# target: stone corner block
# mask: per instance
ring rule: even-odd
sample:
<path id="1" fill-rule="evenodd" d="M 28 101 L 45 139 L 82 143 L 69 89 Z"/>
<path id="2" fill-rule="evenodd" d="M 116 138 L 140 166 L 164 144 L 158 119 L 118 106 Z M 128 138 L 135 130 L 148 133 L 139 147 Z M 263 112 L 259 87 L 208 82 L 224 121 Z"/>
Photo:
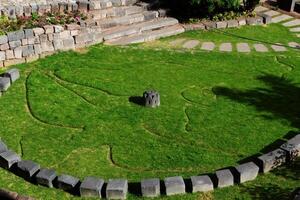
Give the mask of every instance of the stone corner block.
<path id="1" fill-rule="evenodd" d="M 107 185 L 106 190 L 106 197 L 109 199 L 126 199 L 128 190 L 128 181 L 124 179 L 110 179 Z"/>
<path id="2" fill-rule="evenodd" d="M 234 177 L 232 173 L 229 169 L 222 169 L 224 170 L 220 170 L 216 171 L 217 181 L 218 183 L 217 184 L 218 188 L 221 188 L 230 186 L 234 185 Z"/>
<path id="3" fill-rule="evenodd" d="M 141 181 L 141 189 L 143 197 L 156 197 L 160 196 L 160 180 L 158 178 L 154 178 L 152 179 L 145 179 Z"/>
<path id="4" fill-rule="evenodd" d="M 17 163 L 17 169 L 19 170 L 20 174 L 23 178 L 32 178 L 34 175 L 35 174 L 40 170 L 40 165 L 32 161 L 28 160 L 22 160 Z"/>
<path id="5" fill-rule="evenodd" d="M 80 186 L 80 196 L 83 197 L 96 197 L 101 198 L 101 191 L 104 184 L 104 180 L 103 179 L 99 179 L 94 177 L 86 177 L 83 181 Z"/>
<path id="6" fill-rule="evenodd" d="M 20 156 L 15 153 L 15 152 L 9 150 L 7 151 L 6 151 L 0 154 L 0 166 L 6 169 L 10 169 L 12 166 L 14 164 L 20 161 L 21 161 L 21 160 Z"/>
<path id="7" fill-rule="evenodd" d="M 297 135 L 282 145 L 281 146 L 280 148 L 286 151 L 287 151 L 288 155 L 288 161 L 293 160 L 300 156 L 300 134 Z"/>
<path id="8" fill-rule="evenodd" d="M 259 168 L 256 164 L 252 162 L 247 162 L 249 163 L 246 163 L 239 165 L 236 167 L 234 168 L 238 171 L 239 175 L 239 182 L 242 183 L 248 181 L 254 180 L 257 176 L 259 172 Z"/>
<path id="9" fill-rule="evenodd" d="M 79 182 L 79 179 L 75 177 L 68 175 L 63 174 L 59 176 L 58 175 L 57 182 L 58 188 L 59 188 L 66 191 L 73 191 Z"/>
<path id="10" fill-rule="evenodd" d="M 6 77 L 10 78 L 11 83 L 12 83 L 19 79 L 20 78 L 20 74 L 18 69 L 17 68 L 13 68 L 9 70 L 4 73 L 4 77 Z"/>
<path id="11" fill-rule="evenodd" d="M 182 177 L 181 176 L 177 176 L 175 177 L 171 177 L 165 178 L 164 182 L 165 184 L 166 189 L 166 193 L 168 196 L 180 194 L 184 194 L 186 189 L 185 188 L 185 183 Z"/>
<path id="12" fill-rule="evenodd" d="M 214 190 L 214 185 L 211 179 L 208 175 L 205 175 L 201 176 L 193 176 L 191 177 L 192 187 L 192 191 L 193 193 L 198 192 L 205 192 Z"/>
<path id="13" fill-rule="evenodd" d="M 42 168 L 36 176 L 36 178 L 37 184 L 49 187 L 49 188 L 53 188 L 53 183 L 54 179 L 58 176 L 56 176 L 56 172 L 54 170 L 50 169 L 46 169 Z"/>
<path id="14" fill-rule="evenodd" d="M 10 78 L 4 77 L 0 77 L 0 91 L 3 92 L 8 90 L 8 89 L 11 85 L 11 83 Z"/>
<path id="15" fill-rule="evenodd" d="M 260 170 L 264 173 L 266 173 L 276 168 L 286 162 L 287 158 L 287 153 L 285 150 L 279 149 L 277 149 L 273 151 L 263 155 L 259 157 L 258 156 L 258 161 L 259 159 L 261 166 L 259 167 L 263 168 Z"/>
<path id="16" fill-rule="evenodd" d="M 2 153 L 8 150 L 8 149 L 5 143 L 1 140 L 0 141 L 0 153 Z"/>

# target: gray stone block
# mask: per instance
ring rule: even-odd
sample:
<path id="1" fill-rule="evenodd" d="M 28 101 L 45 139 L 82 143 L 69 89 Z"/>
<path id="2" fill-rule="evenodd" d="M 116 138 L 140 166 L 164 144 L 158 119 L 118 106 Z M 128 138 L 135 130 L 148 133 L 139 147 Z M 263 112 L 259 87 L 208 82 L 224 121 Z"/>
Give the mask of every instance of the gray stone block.
<path id="1" fill-rule="evenodd" d="M 287 153 L 285 150 L 279 149 L 277 149 L 269 153 L 263 155 L 259 157 L 258 156 L 258 160 L 261 162 L 262 172 L 265 173 L 266 173 L 276 168 L 286 162 Z"/>
<path id="2" fill-rule="evenodd" d="M 106 197 L 109 199 L 126 199 L 127 194 L 128 190 L 128 181 L 123 179 L 110 179 L 107 185 L 106 192 Z"/>
<path id="3" fill-rule="evenodd" d="M 0 51 L 0 61 L 2 61 L 6 59 L 6 53 L 4 51 Z"/>
<path id="4" fill-rule="evenodd" d="M 185 192 L 185 184 L 183 178 L 179 176 L 175 177 L 171 177 L 165 178 L 164 183 L 165 183 L 166 193 L 168 196 L 180 194 L 184 194 Z"/>
<path id="5" fill-rule="evenodd" d="M 0 38 L 0 44 L 4 44 L 8 42 L 8 37 L 5 35 L 1 35 Z"/>
<path id="6" fill-rule="evenodd" d="M 288 160 L 293 160 L 300 156 L 300 134 L 297 135 L 291 139 L 286 142 L 285 144 L 281 145 L 281 147 L 280 148 L 288 152 Z"/>
<path id="7" fill-rule="evenodd" d="M 160 180 L 156 178 L 152 179 L 146 179 L 141 181 L 141 189 L 143 197 L 158 197 L 160 194 Z"/>
<path id="8" fill-rule="evenodd" d="M 8 90 L 8 89 L 11 85 L 11 83 L 10 78 L 4 77 L 0 77 L 0 91 L 3 92 Z"/>
<path id="9" fill-rule="evenodd" d="M 263 18 L 263 23 L 266 24 L 270 24 L 272 21 L 272 17 L 268 15 L 261 13 L 257 14 Z"/>
<path id="10" fill-rule="evenodd" d="M 242 183 L 248 181 L 254 180 L 257 176 L 259 172 L 259 168 L 256 164 L 252 162 L 248 162 L 240 165 L 234 168 L 239 172 L 239 182 Z"/>
<path id="11" fill-rule="evenodd" d="M 20 78 L 20 74 L 18 69 L 17 68 L 13 68 L 9 70 L 4 73 L 4 77 L 5 77 L 9 78 L 12 83 L 16 81 L 16 80 Z"/>
<path id="12" fill-rule="evenodd" d="M 21 40 L 17 40 L 19 41 L 10 41 L 9 44 L 11 50 L 12 48 L 12 50 L 16 48 L 21 46 L 22 42 L 21 44 Z"/>
<path id="13" fill-rule="evenodd" d="M 4 142 L 0 140 L 0 153 L 2 153 L 8 150 L 6 144 Z"/>
<path id="14" fill-rule="evenodd" d="M 220 29 L 225 28 L 227 28 L 227 24 L 228 26 L 227 21 L 218 21 L 220 22 L 216 22 L 216 28 Z"/>
<path id="15" fill-rule="evenodd" d="M 228 28 L 232 28 L 240 26 L 239 25 L 239 24 L 237 20 L 231 20 L 227 21 L 228 26 L 227 24 Z"/>
<path id="16" fill-rule="evenodd" d="M 7 33 L 8 40 L 9 42 L 14 41 L 20 40 L 25 38 L 25 35 L 23 30 L 18 30 L 20 31 L 16 31 Z"/>
<path id="17" fill-rule="evenodd" d="M 83 197 L 96 197 L 101 198 L 101 191 L 104 184 L 104 180 L 93 177 L 86 177 L 83 181 L 80 186 L 80 196 Z"/>
<path id="18" fill-rule="evenodd" d="M 13 166 L 12 165 L 20 161 L 21 160 L 20 156 L 19 156 L 14 152 L 9 150 L 7 151 L 6 151 L 2 153 L 0 153 L 0 165 L 2 168 L 9 169 Z"/>
<path id="19" fill-rule="evenodd" d="M 63 175 L 58 176 L 57 181 L 58 188 L 62 189 L 66 191 L 73 191 L 78 183 L 79 183 L 79 179 L 75 177 L 68 175 L 63 174 Z"/>
<path id="20" fill-rule="evenodd" d="M 19 171 L 21 176 L 24 178 L 32 178 L 34 174 L 35 174 L 39 171 L 40 167 L 40 165 L 32 161 L 28 160 L 21 160 L 23 161 L 19 161 L 17 164 L 18 171 Z"/>
<path id="21" fill-rule="evenodd" d="M 230 186 L 234 185 L 234 177 L 230 170 L 228 169 L 223 169 L 225 170 L 220 170 L 216 171 L 216 174 L 218 182 L 218 188 L 221 188 Z"/>
<path id="22" fill-rule="evenodd" d="M 23 46 L 22 56 L 25 57 L 26 57 L 30 56 L 34 54 L 34 46 L 32 45 L 25 45 L 27 46 Z"/>
<path id="23" fill-rule="evenodd" d="M 246 21 L 247 25 L 256 25 L 257 23 L 256 18 L 252 17 L 251 18 L 247 18 Z"/>
<path id="24" fill-rule="evenodd" d="M 154 108 L 160 106 L 160 96 L 158 92 L 154 91 L 145 91 L 143 95 L 144 101 L 145 101 L 145 105 L 146 107 L 150 107 Z"/>
<path id="25" fill-rule="evenodd" d="M 54 170 L 50 169 L 41 169 L 37 175 L 36 174 L 36 178 L 37 184 L 49 187 L 50 188 L 54 187 L 53 186 L 53 182 L 54 180 L 57 176 L 56 177 L 56 172 Z"/>
<path id="26" fill-rule="evenodd" d="M 59 7 L 58 3 L 54 2 L 52 2 L 50 6 L 51 6 L 51 12 L 54 13 L 58 13 L 59 11 Z"/>
<path id="27" fill-rule="evenodd" d="M 24 13 L 24 15 L 27 16 L 31 16 L 31 11 L 32 11 L 30 6 L 25 6 L 23 7 Z"/>
<path id="28" fill-rule="evenodd" d="M 63 40 L 63 45 L 65 50 L 75 49 L 75 43 L 73 37 L 69 37 L 69 38 Z"/>
<path id="29" fill-rule="evenodd" d="M 211 191 L 215 188 L 214 187 L 213 183 L 210 177 L 206 175 L 202 175 L 204 176 L 193 176 L 191 177 L 192 185 L 192 191 L 193 193 L 198 192 L 204 192 Z"/>

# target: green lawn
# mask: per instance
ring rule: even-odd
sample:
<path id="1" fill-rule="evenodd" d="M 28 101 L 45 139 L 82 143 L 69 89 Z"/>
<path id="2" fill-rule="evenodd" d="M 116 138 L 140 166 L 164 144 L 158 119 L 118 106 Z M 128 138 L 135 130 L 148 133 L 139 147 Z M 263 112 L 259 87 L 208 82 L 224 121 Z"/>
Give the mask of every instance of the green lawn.
<path id="1" fill-rule="evenodd" d="M 21 77 L 0 100 L 0 136 L 8 145 L 25 159 L 36 161 L 42 166 L 56 169 L 58 173 L 64 173 L 83 178 L 91 175 L 105 178 L 126 178 L 131 182 L 137 182 L 143 178 L 181 175 L 185 177 L 206 173 L 222 168 L 236 165 L 240 161 L 260 152 L 267 146 L 284 137 L 291 131 L 298 131 L 299 126 L 300 100 L 300 57 L 298 51 L 290 49 L 284 53 L 242 54 L 234 53 L 174 51 L 163 44 L 173 39 L 183 37 L 209 39 L 216 42 L 222 40 L 237 42 L 235 37 L 229 40 L 228 36 L 220 33 L 200 32 L 189 32 L 178 36 L 150 44 L 122 48 L 98 45 L 89 48 L 87 53 L 66 52 L 54 55 L 30 64 L 19 65 Z M 212 193 L 167 197 L 161 199 L 273 199 L 278 197 L 287 198 L 289 194 L 299 183 L 299 161 L 295 164 L 259 177 L 253 182 L 224 189 L 219 189 Z M 77 199 L 67 193 L 30 184 L 0 168 L 0 186 L 27 195 L 40 199 Z M 267 40 L 279 42 L 300 41 L 279 25 L 268 27 L 249 27 L 241 29 L 232 29 L 228 31 L 236 34 L 258 36 L 266 31 L 273 34 Z M 161 95 L 161 107 L 154 109 L 145 108 L 131 101 L 132 97 L 141 96 L 146 89 L 157 89 Z M 286 33 L 285 37 L 276 36 L 276 33 Z M 137 199 L 132 194 L 128 199 Z"/>

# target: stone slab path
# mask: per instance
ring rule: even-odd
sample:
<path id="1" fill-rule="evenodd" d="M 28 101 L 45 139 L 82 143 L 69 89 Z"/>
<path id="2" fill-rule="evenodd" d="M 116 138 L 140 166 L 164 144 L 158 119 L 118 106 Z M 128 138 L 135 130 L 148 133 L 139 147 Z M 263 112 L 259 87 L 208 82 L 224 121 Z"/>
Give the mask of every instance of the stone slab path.
<path id="1" fill-rule="evenodd" d="M 225 52 L 232 52 L 232 44 L 230 43 L 222 43 L 219 48 L 220 51 Z"/>
<path id="2" fill-rule="evenodd" d="M 256 51 L 259 52 L 268 52 L 269 51 L 267 47 L 263 44 L 254 44 L 253 46 Z"/>
<path id="3" fill-rule="evenodd" d="M 203 50 L 210 51 L 214 50 L 215 46 L 216 45 L 212 42 L 205 42 L 203 43 L 202 44 L 201 49 Z"/>
<path id="4" fill-rule="evenodd" d="M 188 41 L 183 44 L 183 48 L 190 49 L 192 49 L 199 45 L 200 42 L 197 40 L 190 40 Z"/>
<path id="5" fill-rule="evenodd" d="M 285 14 L 281 15 L 280 15 L 276 17 L 272 18 L 272 23 L 277 23 L 285 21 L 292 19 L 293 19 L 293 17 Z"/>
<path id="6" fill-rule="evenodd" d="M 248 43 L 237 43 L 237 50 L 238 52 L 247 53 L 251 52 L 251 50 Z"/>
<path id="7" fill-rule="evenodd" d="M 282 13 L 277 12 L 279 11 L 270 10 L 265 12 L 264 13 L 264 14 L 269 16 L 272 17 L 280 15 Z"/>
<path id="8" fill-rule="evenodd" d="M 294 20 L 283 23 L 282 25 L 286 27 L 291 27 L 300 25 L 300 19 L 294 19 Z"/>
<path id="9" fill-rule="evenodd" d="M 275 45 L 271 45 L 271 48 L 276 52 L 282 52 L 287 51 L 287 48 L 283 46 L 280 45 L 282 44 L 279 44 Z"/>

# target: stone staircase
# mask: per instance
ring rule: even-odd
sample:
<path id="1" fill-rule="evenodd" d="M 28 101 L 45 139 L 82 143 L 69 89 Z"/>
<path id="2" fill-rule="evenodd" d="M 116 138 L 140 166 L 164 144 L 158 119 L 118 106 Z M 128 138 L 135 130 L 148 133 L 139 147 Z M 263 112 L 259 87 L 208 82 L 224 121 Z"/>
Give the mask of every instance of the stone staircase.
<path id="1" fill-rule="evenodd" d="M 164 37 L 175 35 L 184 32 L 184 28 L 180 25 L 177 19 L 173 18 L 164 17 L 160 16 L 158 11 L 146 10 L 150 7 L 144 3 L 137 4 L 137 2 L 133 0 L 124 4 L 120 3 L 124 0 L 97 0 L 97 2 L 100 2 L 102 6 L 96 8 L 99 9 L 91 9 L 88 13 L 88 20 L 84 22 L 86 26 L 95 26 L 100 28 L 103 38 L 105 44 L 112 45 L 125 45 L 135 43 L 145 42 L 155 40 Z"/>

